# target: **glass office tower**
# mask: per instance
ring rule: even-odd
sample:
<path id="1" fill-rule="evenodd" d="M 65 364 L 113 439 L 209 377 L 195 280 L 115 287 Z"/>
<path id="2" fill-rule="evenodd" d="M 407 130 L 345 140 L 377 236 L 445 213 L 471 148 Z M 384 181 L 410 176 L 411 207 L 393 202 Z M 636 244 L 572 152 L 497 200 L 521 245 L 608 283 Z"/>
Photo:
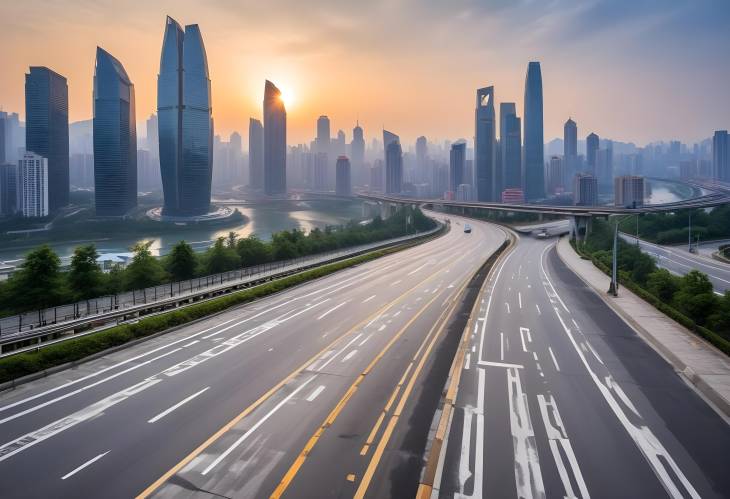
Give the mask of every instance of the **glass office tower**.
<path id="1" fill-rule="evenodd" d="M 184 216 L 202 215 L 208 212 L 210 207 L 213 155 L 213 125 L 211 101 L 211 90 L 206 53 L 198 25 L 187 25 L 184 31 L 176 21 L 167 17 L 158 80 L 158 117 L 160 162 L 164 199 L 163 213 L 167 215 Z"/>
<path id="2" fill-rule="evenodd" d="M 93 89 L 94 101 L 93 133 L 94 157 L 95 208 L 98 216 L 123 216 L 137 205 L 137 154 L 134 86 L 120 62 L 103 49 L 97 47 L 96 60 Z"/>
<path id="3" fill-rule="evenodd" d="M 264 122 L 264 189 L 266 195 L 281 195 L 286 193 L 286 112 L 280 90 L 271 82 L 266 80 L 263 106 Z"/>
<path id="4" fill-rule="evenodd" d="M 529 62 L 525 83 L 524 106 L 524 167 L 525 185 L 524 192 L 526 201 L 531 202 L 545 197 L 544 156 L 543 117 L 543 100 L 541 70 L 539 62 Z"/>

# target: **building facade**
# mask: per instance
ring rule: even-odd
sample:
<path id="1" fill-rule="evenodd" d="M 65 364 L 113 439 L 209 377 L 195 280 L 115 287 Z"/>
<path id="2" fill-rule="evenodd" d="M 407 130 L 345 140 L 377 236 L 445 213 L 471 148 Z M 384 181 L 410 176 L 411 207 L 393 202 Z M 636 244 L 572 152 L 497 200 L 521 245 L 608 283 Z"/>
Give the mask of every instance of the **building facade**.
<path id="1" fill-rule="evenodd" d="M 26 150 L 46 158 L 49 187 L 47 208 L 51 213 L 68 204 L 70 187 L 69 162 L 68 88 L 66 78 L 45 67 L 31 67 L 29 73 L 25 75 L 26 121 Z"/>
<path id="2" fill-rule="evenodd" d="M 546 183 L 547 191 L 548 195 L 562 194 L 565 190 L 565 175 L 563 158 L 556 156 L 552 156 L 547 166 Z"/>
<path id="3" fill-rule="evenodd" d="M 594 176 L 597 174 L 598 153 L 600 145 L 600 140 L 598 134 L 592 133 L 587 136 L 586 141 L 586 160 L 588 173 Z"/>
<path id="4" fill-rule="evenodd" d="M 24 217 L 43 217 L 48 216 L 50 212 L 49 205 L 49 175 L 47 158 L 31 152 L 27 152 L 19 161 L 18 168 L 18 210 L 22 213 Z"/>
<path id="5" fill-rule="evenodd" d="M 475 165 L 474 169 L 476 196 L 478 201 L 494 201 L 498 188 L 496 184 L 496 137 L 494 99 L 494 86 L 477 89 L 476 99 L 475 120 Z"/>
<path id="6" fill-rule="evenodd" d="M 17 183 L 17 166 L 14 164 L 7 163 L 5 164 L 0 164 L 0 214 L 7 216 L 15 214 L 18 208 L 17 199 L 18 190 Z"/>
<path id="7" fill-rule="evenodd" d="M 544 160 L 543 106 L 542 80 L 540 62 L 529 62 L 525 83 L 524 106 L 524 147 L 523 151 L 524 175 L 524 189 L 526 201 L 532 202 L 545 197 Z"/>
<path id="8" fill-rule="evenodd" d="M 500 147 L 501 157 L 502 183 L 501 187 L 502 191 L 505 189 L 522 188 L 523 178 L 521 152 L 521 120 L 516 114 L 515 103 L 500 103 Z"/>
<path id="9" fill-rule="evenodd" d="M 713 136 L 712 149 L 713 161 L 712 165 L 713 173 L 713 179 L 725 182 L 730 182 L 730 161 L 728 152 L 729 140 L 727 130 L 715 131 Z"/>
<path id="10" fill-rule="evenodd" d="M 264 190 L 267 195 L 286 195 L 286 110 L 282 99 L 280 90 L 271 82 L 266 79 L 263 105 L 264 123 Z"/>
<path id="11" fill-rule="evenodd" d="M 383 141 L 385 149 L 385 194 L 398 194 L 402 192 L 403 176 L 403 161 L 401 144 L 398 136 L 384 129 L 383 134 Z"/>
<path id="12" fill-rule="evenodd" d="M 346 156 L 342 155 L 337 158 L 336 167 L 336 195 L 341 196 L 349 196 L 352 194 L 351 167 L 350 161 Z"/>
<path id="13" fill-rule="evenodd" d="M 645 184 L 644 177 L 629 175 L 619 176 L 614 178 L 614 205 L 618 207 L 635 208 L 643 206 L 644 204 Z"/>
<path id="14" fill-rule="evenodd" d="M 566 178 L 571 178 L 578 170 L 577 134 L 578 132 L 576 122 L 569 118 L 564 125 L 564 153 L 563 155 L 564 167 Z"/>
<path id="15" fill-rule="evenodd" d="M 580 173 L 575 175 L 574 180 L 573 194 L 574 200 L 574 205 L 581 206 L 594 206 L 597 204 L 598 196 L 598 181 L 593 175 L 585 173 Z"/>
<path id="16" fill-rule="evenodd" d="M 187 25 L 184 30 L 174 19 L 167 17 L 158 80 L 158 127 L 160 164 L 164 198 L 163 213 L 167 215 L 184 216 L 202 215 L 209 211 L 210 206 L 213 160 L 213 125 L 211 101 L 211 89 L 206 52 L 198 25 Z"/>
<path id="17" fill-rule="evenodd" d="M 258 119 L 250 118 L 249 123 L 249 186 L 254 189 L 262 189 L 264 185 L 264 129 L 262 123 Z"/>
<path id="18" fill-rule="evenodd" d="M 93 85 L 94 107 L 93 128 L 95 205 L 96 214 L 100 216 L 123 216 L 137 205 L 137 149 L 134 87 L 120 62 L 103 49 L 97 47 L 95 72 Z"/>
<path id="19" fill-rule="evenodd" d="M 460 185 L 465 184 L 466 142 L 458 142 L 451 145 L 450 154 L 449 177 L 449 191 L 456 193 Z"/>

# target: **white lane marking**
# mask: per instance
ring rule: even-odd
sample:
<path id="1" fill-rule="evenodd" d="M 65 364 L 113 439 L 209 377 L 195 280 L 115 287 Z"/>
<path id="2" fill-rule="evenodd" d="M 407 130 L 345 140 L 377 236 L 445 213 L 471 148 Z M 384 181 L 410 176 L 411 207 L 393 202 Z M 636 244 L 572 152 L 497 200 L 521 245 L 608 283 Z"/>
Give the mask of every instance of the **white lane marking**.
<path id="1" fill-rule="evenodd" d="M 500 360 L 504 360 L 504 333 L 502 332 L 500 332 Z"/>
<path id="2" fill-rule="evenodd" d="M 103 457 L 111 451 L 107 451 L 101 454 L 100 454 L 86 462 L 81 465 L 65 475 L 61 477 L 61 480 L 65 480 L 70 477 L 89 466 Z"/>
<path id="3" fill-rule="evenodd" d="M 347 304 L 351 300 L 347 300 L 328 310 L 318 317 L 317 316 L 317 320 L 320 320 L 336 310 Z"/>
<path id="4" fill-rule="evenodd" d="M 524 367 L 523 365 L 508 363 L 496 362 L 479 360 L 478 363 L 479 365 L 495 367 L 511 368 L 520 369 Z"/>
<path id="5" fill-rule="evenodd" d="M 586 341 L 586 344 L 591 352 L 598 361 L 602 364 L 604 364 L 604 363 L 601 358 L 598 354 L 593 347 L 590 342 Z"/>
<path id="6" fill-rule="evenodd" d="M 358 344 L 358 346 L 362 346 L 371 338 L 373 334 L 372 333 L 368 335 L 363 341 Z"/>
<path id="7" fill-rule="evenodd" d="M 380 326 L 378 330 L 378 332 L 383 331 L 386 327 L 386 325 L 384 324 Z"/>
<path id="8" fill-rule="evenodd" d="M 518 291 L 518 298 L 519 308 L 522 309 L 522 301 L 521 292 Z"/>
<path id="9" fill-rule="evenodd" d="M 470 366 L 471 354 L 472 353 L 467 353 L 464 367 L 465 370 L 468 370 Z"/>
<path id="10" fill-rule="evenodd" d="M 470 405 L 464 406 L 464 420 L 462 434 L 462 438 L 461 453 L 459 463 L 459 472 L 458 476 L 460 493 L 455 494 L 455 497 L 462 498 L 482 498 L 483 476 L 484 430 L 484 403 L 485 369 L 477 369 L 478 373 L 477 404 L 476 408 Z M 470 458 L 472 442 L 471 437 L 472 419 L 475 413 L 477 417 L 476 428 L 475 451 L 474 474 L 470 471 Z M 473 493 L 468 496 L 464 494 L 466 481 L 474 475 Z"/>
<path id="11" fill-rule="evenodd" d="M 162 412 L 147 421 L 149 423 L 154 423 L 158 421 L 178 408 L 195 398 L 209 389 L 211 387 L 207 387 L 199 391 L 186 398 Z"/>
<path id="12" fill-rule="evenodd" d="M 471 351 L 473 354 L 476 350 L 476 346 L 474 344 L 471 349 Z"/>
<path id="13" fill-rule="evenodd" d="M 541 311 L 539 306 L 538 304 L 534 305 L 536 306 L 537 311 L 539 315 L 541 315 Z"/>
<path id="14" fill-rule="evenodd" d="M 518 497 L 527 499 L 534 498 L 545 498 L 545 493 L 535 436 L 530 418 L 529 407 L 527 396 L 523 391 L 518 370 L 512 368 L 507 371 L 508 396 L 510 412 L 510 427 L 512 436 L 514 456 L 514 470 L 517 493 Z"/>
<path id="15" fill-rule="evenodd" d="M 293 391 L 260 419 L 245 433 L 238 439 L 227 449 L 221 454 L 207 467 L 203 470 L 202 475 L 206 475 L 214 468 L 265 422 L 293 397 L 313 380 L 317 377 L 316 375 L 309 378 Z"/>
<path id="16" fill-rule="evenodd" d="M 305 399 L 309 402 L 310 402 L 314 401 L 321 392 L 325 390 L 325 385 L 320 385 L 315 389 L 311 392 L 311 394 Z"/>
<path id="17" fill-rule="evenodd" d="M 506 263 L 509 259 L 513 253 L 510 253 L 502 262 L 496 275 L 494 282 L 491 287 L 489 294 L 489 298 L 487 302 L 487 306 L 482 324 L 480 335 L 479 354 L 478 360 L 482 361 L 482 357 L 484 349 L 485 332 L 487 320 L 490 309 L 493 292 L 496 287 L 498 281 L 502 271 Z"/>
<path id="18" fill-rule="evenodd" d="M 525 340 L 525 332 L 527 329 L 528 328 L 521 327 L 519 328 L 521 341 L 522 347 L 524 352 L 527 352 Z"/>
<path id="19" fill-rule="evenodd" d="M 314 370 L 320 372 L 330 363 L 338 356 L 348 348 L 363 335 L 359 333 L 346 344 L 343 348 L 338 351 L 333 355 L 321 366 Z"/>
<path id="20" fill-rule="evenodd" d="M 551 347 L 548 347 L 549 352 L 555 367 L 557 371 L 560 371 L 560 369 L 557 361 L 553 351 L 552 351 Z"/>
<path id="21" fill-rule="evenodd" d="M 392 317 L 396 317 L 400 315 L 402 311 L 400 310 L 398 311 L 392 315 L 394 316 Z"/>
<path id="22" fill-rule="evenodd" d="M 667 465 L 684 488 L 688 495 L 694 499 L 699 499 L 699 495 L 667 450 L 644 422 L 643 418 L 637 411 L 635 415 L 641 420 L 638 425 L 631 422 L 612 392 L 612 388 L 619 386 L 614 380 L 605 385 L 592 368 L 575 339 L 572 332 L 563 319 L 557 307 L 553 307 L 566 335 L 587 371 L 614 414 L 639 449 L 670 496 L 677 499 L 685 497 L 683 493 L 679 491 L 676 484 L 666 467 Z M 544 268 L 541 257 L 540 265 L 542 273 L 548 285 L 556 297 L 562 302 Z"/>
<path id="23" fill-rule="evenodd" d="M 508 315 L 509 314 L 512 312 L 510 312 L 510 308 L 509 303 L 505 302 L 506 307 Z"/>
<path id="24" fill-rule="evenodd" d="M 580 497 L 584 499 L 589 498 L 589 494 L 570 442 L 555 401 L 552 395 L 548 395 L 548 400 L 541 394 L 537 395 L 540 411 L 546 431 L 549 442 L 552 455 L 558 469 L 559 475 L 565 491 L 565 497 Z M 558 443 L 562 447 L 567 457 L 571 471 L 580 491 L 580 495 L 576 496 L 564 462 L 558 448 Z M 550 413 L 554 422 L 551 422 Z"/>
<path id="25" fill-rule="evenodd" d="M 195 340 L 187 344 L 183 345 L 183 348 L 188 347 L 200 342 L 200 340 Z"/>
<path id="26" fill-rule="evenodd" d="M 398 280 L 394 282 L 389 286 L 395 286 L 402 282 L 402 280 Z"/>
<path id="27" fill-rule="evenodd" d="M 80 388 L 73 391 L 37 405 L 23 411 L 19 412 L 0 420 L 0 424 L 2 424 L 38 410 L 42 408 L 92 388 L 104 382 L 115 378 L 151 363 L 159 359 L 180 351 L 183 347 L 179 347 L 170 351 L 136 365 L 119 372 L 113 375 L 86 386 Z"/>
<path id="28" fill-rule="evenodd" d="M 409 276 L 414 274 L 419 271 L 423 268 L 429 264 L 427 263 L 425 263 L 420 266 L 407 274 Z"/>
<path id="29" fill-rule="evenodd" d="M 378 295 L 371 295 L 371 296 L 365 299 L 362 303 L 366 303 L 370 301 L 376 297 Z"/>
<path id="30" fill-rule="evenodd" d="M 527 330 L 525 331 L 527 336 L 528 342 L 532 342 L 531 333 L 529 329 L 528 328 L 524 328 Z M 535 355 L 536 357 L 536 354 Z"/>
<path id="31" fill-rule="evenodd" d="M 343 363 L 349 360 L 356 355 L 357 351 L 358 350 L 353 350 L 344 357 L 343 358 L 341 361 Z"/>

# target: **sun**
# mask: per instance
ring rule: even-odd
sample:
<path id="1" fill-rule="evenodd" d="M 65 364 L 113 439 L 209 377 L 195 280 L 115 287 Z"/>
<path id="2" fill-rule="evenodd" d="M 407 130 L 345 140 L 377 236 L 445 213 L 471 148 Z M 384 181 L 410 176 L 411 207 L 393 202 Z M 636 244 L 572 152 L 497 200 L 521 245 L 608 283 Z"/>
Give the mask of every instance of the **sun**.
<path id="1" fill-rule="evenodd" d="M 284 104 L 287 109 L 293 105 L 295 101 L 295 97 L 293 93 L 290 89 L 286 89 L 280 88 L 281 93 L 280 98 Z"/>

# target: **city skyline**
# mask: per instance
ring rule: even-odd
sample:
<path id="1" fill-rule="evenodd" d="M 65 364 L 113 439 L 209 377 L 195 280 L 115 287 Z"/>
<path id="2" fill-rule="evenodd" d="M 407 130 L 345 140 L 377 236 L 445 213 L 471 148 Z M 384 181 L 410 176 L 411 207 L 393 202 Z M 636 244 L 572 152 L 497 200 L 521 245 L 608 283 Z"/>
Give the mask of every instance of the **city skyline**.
<path id="1" fill-rule="evenodd" d="M 261 118 L 261 83 L 267 78 L 277 82 L 287 100 L 290 144 L 309 142 L 317 115 L 330 115 L 333 130 L 350 130 L 358 119 L 366 131 L 389 127 L 399 130 L 404 143 L 412 143 L 419 134 L 438 139 L 471 137 L 469 92 L 486 84 L 495 85 L 503 102 L 517 102 L 517 116 L 524 116 L 521 92 L 525 64 L 532 59 L 541 61 L 544 82 L 545 140 L 561 136 L 564 120 L 571 115 L 585 129 L 599 130 L 601 135 L 642 144 L 658 140 L 678 139 L 689 143 L 708 138 L 712 130 L 724 128 L 723 120 L 730 108 L 722 82 L 730 76 L 728 65 L 711 58 L 710 48 L 727 45 L 728 35 L 723 29 L 730 15 L 730 7 L 714 2 L 693 3 L 677 0 L 668 3 L 647 1 L 625 9 L 603 2 L 578 3 L 565 1 L 560 14 L 545 15 L 547 7 L 530 8 L 522 3 L 481 8 L 468 2 L 453 10 L 430 4 L 412 14 L 407 2 L 399 7 L 386 2 L 372 6 L 317 5 L 307 11 L 295 5 L 274 17 L 259 8 L 233 9 L 221 2 L 200 13 L 186 2 L 172 9 L 139 4 L 115 15 L 123 18 L 113 30 L 101 21 L 111 12 L 109 7 L 86 5 L 83 14 L 72 19 L 64 11 L 32 1 L 21 6 L 3 6 L 4 19 L 13 19 L 0 29 L 0 41 L 15 48 L 7 57 L 0 78 L 1 108 L 22 113 L 22 75 L 29 65 L 44 65 L 67 77 L 69 86 L 69 121 L 91 118 L 91 76 L 96 45 L 104 46 L 124 64 L 137 89 L 137 118 L 144 119 L 156 108 L 155 83 L 161 20 L 167 14 L 196 20 L 207 34 L 206 44 L 216 99 L 216 128 L 224 137 L 234 130 L 245 131 L 249 117 Z M 407 18 L 445 43 L 424 56 L 415 56 L 419 41 L 435 47 L 433 40 L 418 37 L 411 39 L 387 31 L 389 23 Z M 530 34 L 508 49 L 498 42 L 511 30 L 516 34 Z M 375 53 L 387 43 L 393 49 L 387 61 L 377 62 Z M 702 68 L 701 91 L 695 91 L 692 68 Z M 386 24 L 368 24 L 379 12 L 392 16 Z M 299 35 L 275 36 L 284 27 L 297 28 Z M 261 22 L 271 27 L 269 34 L 261 34 Z M 427 98 L 430 106 L 418 106 Z M 42 28 L 44 37 L 35 36 Z"/>

